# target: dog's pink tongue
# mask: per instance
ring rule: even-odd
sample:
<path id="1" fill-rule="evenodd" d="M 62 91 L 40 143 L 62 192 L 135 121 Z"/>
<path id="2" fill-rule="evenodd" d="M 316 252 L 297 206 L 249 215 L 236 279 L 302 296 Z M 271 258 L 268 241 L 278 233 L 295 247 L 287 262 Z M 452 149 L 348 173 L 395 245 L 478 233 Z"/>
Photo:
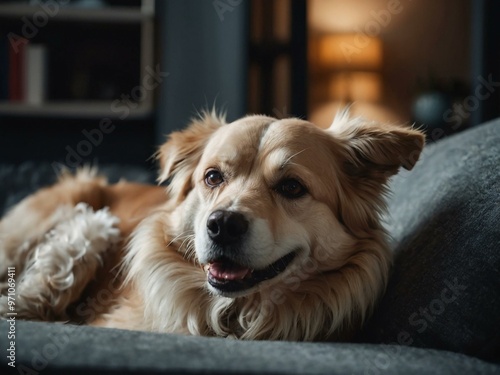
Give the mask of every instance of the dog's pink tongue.
<path id="1" fill-rule="evenodd" d="M 228 266 L 228 265 L 221 262 L 212 262 L 210 266 L 209 272 L 213 277 L 218 279 L 233 280 L 241 280 L 246 276 L 250 269 L 241 266 L 233 265 Z"/>

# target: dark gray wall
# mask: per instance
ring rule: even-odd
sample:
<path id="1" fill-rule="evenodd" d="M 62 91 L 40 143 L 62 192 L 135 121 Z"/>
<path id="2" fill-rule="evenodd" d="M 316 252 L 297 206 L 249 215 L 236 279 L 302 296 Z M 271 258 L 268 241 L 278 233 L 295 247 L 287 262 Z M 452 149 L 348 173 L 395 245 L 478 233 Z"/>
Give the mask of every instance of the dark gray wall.
<path id="1" fill-rule="evenodd" d="M 486 88 L 492 92 L 486 99 L 481 100 L 477 100 L 477 107 L 472 112 L 472 125 L 478 125 L 500 116 L 500 90 L 498 90 L 498 82 L 500 82 L 500 25 L 498 21 L 500 16 L 500 2 L 497 0 L 475 0 L 472 4 L 472 30 L 471 34 L 472 48 L 471 60 L 472 72 L 472 77 L 471 98 L 477 98 L 477 88 L 484 86 L 484 81 L 491 81 L 493 87 Z"/>
<path id="2" fill-rule="evenodd" d="M 223 0 L 219 1 L 205 0 L 170 0 L 157 2 L 157 13 L 160 37 L 160 54 L 162 71 L 170 73 L 161 86 L 158 107 L 156 133 L 158 142 L 164 141 L 165 135 L 174 130 L 184 127 L 197 110 L 211 108 L 215 104 L 217 108 L 227 110 L 228 120 L 233 120 L 243 115 L 246 111 L 247 75 L 247 50 L 248 36 L 247 26 L 248 2 L 240 0 Z"/>

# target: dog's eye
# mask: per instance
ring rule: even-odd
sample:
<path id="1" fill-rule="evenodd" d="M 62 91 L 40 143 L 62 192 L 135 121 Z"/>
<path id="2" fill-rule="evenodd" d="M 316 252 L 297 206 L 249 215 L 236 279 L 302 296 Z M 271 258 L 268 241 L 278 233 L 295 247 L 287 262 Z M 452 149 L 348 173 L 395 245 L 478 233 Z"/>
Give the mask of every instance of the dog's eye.
<path id="1" fill-rule="evenodd" d="M 293 178 L 289 178 L 281 181 L 278 185 L 276 190 L 280 194 L 286 198 L 291 199 L 299 198 L 306 194 L 307 190 L 300 182 Z"/>
<path id="2" fill-rule="evenodd" d="M 219 171 L 215 170 L 211 170 L 206 173 L 205 178 L 205 182 L 208 186 L 212 187 L 216 187 L 224 182 L 224 179 L 222 175 Z"/>

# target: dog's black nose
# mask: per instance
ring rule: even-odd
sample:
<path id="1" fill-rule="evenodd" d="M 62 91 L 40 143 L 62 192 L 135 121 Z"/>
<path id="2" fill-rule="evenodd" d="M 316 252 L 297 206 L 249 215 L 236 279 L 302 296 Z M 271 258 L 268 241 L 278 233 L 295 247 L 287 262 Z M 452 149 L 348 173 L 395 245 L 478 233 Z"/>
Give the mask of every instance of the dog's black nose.
<path id="1" fill-rule="evenodd" d="M 249 224 L 248 221 L 243 214 L 236 212 L 218 210 L 211 213 L 207 221 L 207 229 L 209 237 L 216 243 L 220 245 L 230 244 L 239 240 L 247 232 Z"/>

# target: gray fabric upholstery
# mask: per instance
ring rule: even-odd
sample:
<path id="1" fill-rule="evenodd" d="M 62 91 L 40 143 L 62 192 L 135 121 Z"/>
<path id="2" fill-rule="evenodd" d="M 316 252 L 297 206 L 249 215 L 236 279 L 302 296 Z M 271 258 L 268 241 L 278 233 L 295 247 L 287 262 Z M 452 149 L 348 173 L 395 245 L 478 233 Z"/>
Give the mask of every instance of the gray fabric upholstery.
<path id="1" fill-rule="evenodd" d="M 412 172 L 403 172 L 393 180 L 387 225 L 392 235 L 396 261 L 387 292 L 357 343 L 323 343 L 249 342 L 69 326 L 50 323 L 16 322 L 16 364 L 25 366 L 20 373 L 95 374 L 140 374 L 178 373 L 239 374 L 249 373 L 276 374 L 411 374 L 500 373 L 500 133 L 500 121 L 495 121 L 436 143 L 426 149 L 421 161 Z M 0 210 L 13 204 L 34 189 L 53 181 L 54 175 L 49 165 L 26 164 L 20 167 L 0 166 Z M 154 173 L 111 167 L 106 172 L 113 174 L 112 180 L 122 173 L 133 179 L 152 182 Z M 4 353 L 8 324 L 0 321 L 0 350 Z M 8 370 L 6 356 L 2 353 L 0 374 Z M 380 343 L 395 343 L 403 345 L 384 345 Z"/>
<path id="2" fill-rule="evenodd" d="M 233 340 L 160 334 L 76 326 L 66 326 L 50 323 L 17 322 L 17 360 L 18 368 L 30 373 L 28 369 L 41 373 L 68 375 L 79 374 L 164 374 L 169 373 L 192 374 L 196 373 L 213 374 L 343 374 L 451 374 L 466 373 L 499 374 L 497 366 L 460 354 L 423 349 L 394 346 L 322 343 L 260 342 L 246 342 Z M 0 323 L 0 334 L 4 337 L 6 330 L 5 321 Z M 6 362 L 3 353 L 1 361 Z"/>
<path id="3" fill-rule="evenodd" d="M 392 236 L 396 260 L 387 292 L 366 331 L 365 340 L 371 342 L 400 343 L 404 342 L 416 346 L 449 350 L 464 353 L 486 359 L 500 361 L 500 121 L 495 121 L 429 146 L 413 171 L 402 173 L 394 179 L 392 186 L 394 192 L 389 202 L 388 229 Z"/>

